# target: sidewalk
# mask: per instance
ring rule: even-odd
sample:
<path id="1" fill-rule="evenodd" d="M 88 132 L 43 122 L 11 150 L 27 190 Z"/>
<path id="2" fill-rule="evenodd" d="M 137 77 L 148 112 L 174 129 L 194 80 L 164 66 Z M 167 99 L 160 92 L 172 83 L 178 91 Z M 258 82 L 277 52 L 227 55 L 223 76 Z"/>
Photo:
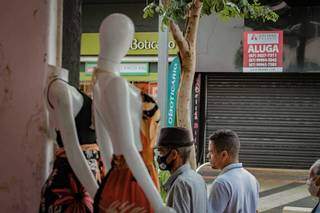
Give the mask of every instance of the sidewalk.
<path id="1" fill-rule="evenodd" d="M 317 199 L 310 196 L 307 190 L 307 187 L 305 183 L 308 175 L 308 170 L 298 170 L 276 169 L 248 168 L 247 168 L 258 180 L 260 184 L 260 193 L 259 208 L 259 212 L 268 213 L 281 213 L 284 206 L 291 206 L 312 208 L 317 203 Z M 202 168 L 199 172 L 203 177 L 207 184 L 209 189 L 214 179 L 219 173 L 219 171 L 211 169 L 208 165 Z"/>

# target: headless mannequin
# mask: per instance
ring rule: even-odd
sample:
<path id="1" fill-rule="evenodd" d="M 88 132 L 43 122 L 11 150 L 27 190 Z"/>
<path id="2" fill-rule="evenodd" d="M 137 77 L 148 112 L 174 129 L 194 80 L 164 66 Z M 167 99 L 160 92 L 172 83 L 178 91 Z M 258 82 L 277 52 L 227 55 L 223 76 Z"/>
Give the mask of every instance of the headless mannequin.
<path id="1" fill-rule="evenodd" d="M 89 166 L 80 147 L 75 122 L 75 117 L 79 112 L 83 104 L 83 97 L 75 88 L 66 83 L 68 80 L 68 71 L 64 69 L 49 65 L 49 75 L 47 83 L 47 88 L 48 100 L 52 106 L 50 106 L 48 102 L 49 120 L 50 128 L 59 130 L 62 138 L 65 152 L 70 165 L 71 165 L 72 169 L 79 180 L 91 196 L 93 198 L 98 188 L 97 182 L 90 170 Z M 62 80 L 52 81 L 57 78 Z"/>
<path id="2" fill-rule="evenodd" d="M 157 190 L 139 153 L 142 149 L 140 138 L 140 126 L 142 111 L 142 102 L 140 92 L 129 86 L 126 80 L 120 77 L 117 72 L 122 59 L 128 51 L 134 35 L 134 27 L 132 21 L 124 15 L 120 14 L 112 14 L 103 21 L 100 27 L 100 52 L 98 60 L 96 76 L 96 82 L 94 86 L 95 125 L 97 137 L 97 141 L 100 147 L 103 158 L 106 162 L 107 167 L 110 168 L 113 154 L 118 155 L 123 155 L 127 164 L 133 175 L 144 192 L 155 212 L 174 212 L 171 208 L 163 206 L 161 197 Z"/>

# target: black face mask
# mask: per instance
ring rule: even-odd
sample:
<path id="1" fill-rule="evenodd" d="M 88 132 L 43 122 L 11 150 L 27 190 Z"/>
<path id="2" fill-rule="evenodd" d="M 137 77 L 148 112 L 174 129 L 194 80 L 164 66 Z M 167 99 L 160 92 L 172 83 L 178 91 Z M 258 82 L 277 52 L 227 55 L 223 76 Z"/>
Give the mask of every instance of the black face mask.
<path id="1" fill-rule="evenodd" d="M 170 172 L 171 167 L 171 163 L 167 164 L 166 159 L 167 161 L 167 158 L 171 152 L 171 149 L 167 154 L 163 156 L 159 156 L 157 157 L 157 161 L 159 165 L 160 170 L 164 170 L 162 171 L 169 170 Z"/>

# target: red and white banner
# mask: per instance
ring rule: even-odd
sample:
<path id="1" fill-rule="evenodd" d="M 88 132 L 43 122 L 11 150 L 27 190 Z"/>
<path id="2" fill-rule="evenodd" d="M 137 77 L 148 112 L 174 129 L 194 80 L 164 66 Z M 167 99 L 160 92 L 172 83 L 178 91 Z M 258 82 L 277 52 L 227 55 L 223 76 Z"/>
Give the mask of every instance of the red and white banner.
<path id="1" fill-rule="evenodd" d="M 251 31 L 249 32 L 244 32 L 243 51 L 243 72 L 283 72 L 283 31 Z"/>

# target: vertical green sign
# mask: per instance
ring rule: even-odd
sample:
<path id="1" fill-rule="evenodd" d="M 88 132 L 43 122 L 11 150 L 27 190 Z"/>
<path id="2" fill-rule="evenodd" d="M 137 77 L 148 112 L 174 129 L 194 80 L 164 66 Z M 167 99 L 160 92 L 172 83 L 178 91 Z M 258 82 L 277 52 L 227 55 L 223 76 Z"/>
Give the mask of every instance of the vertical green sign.
<path id="1" fill-rule="evenodd" d="M 177 95 L 179 87 L 181 72 L 181 67 L 179 57 L 175 57 L 173 61 L 171 63 L 169 67 L 168 74 L 168 84 L 167 99 L 168 97 L 167 106 L 167 119 L 166 126 L 169 127 L 174 127 L 176 122 L 176 109 Z"/>

